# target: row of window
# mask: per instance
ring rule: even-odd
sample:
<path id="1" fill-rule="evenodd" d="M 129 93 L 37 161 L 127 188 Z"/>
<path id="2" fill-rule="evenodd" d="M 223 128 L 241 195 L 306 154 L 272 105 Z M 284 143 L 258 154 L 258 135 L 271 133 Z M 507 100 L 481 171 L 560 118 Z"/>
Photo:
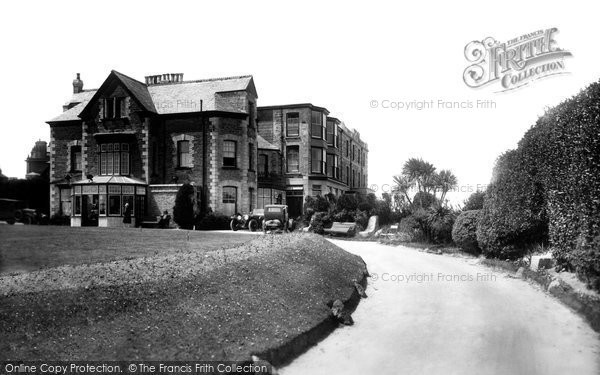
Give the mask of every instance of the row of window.
<path id="1" fill-rule="evenodd" d="M 115 97 L 111 98 L 107 98 L 103 99 L 103 112 L 102 114 L 104 119 L 118 119 L 127 116 L 126 99 L 125 97 Z"/>
<path id="2" fill-rule="evenodd" d="M 237 168 L 237 141 L 225 140 L 222 145 L 222 166 L 226 168 Z M 190 141 L 188 140 L 177 141 L 177 166 L 181 168 L 189 168 L 192 164 L 190 149 Z M 253 170 L 254 162 L 254 143 L 248 143 L 249 170 Z"/>
<path id="3" fill-rule="evenodd" d="M 106 143 L 98 145 L 98 155 L 100 163 L 100 175 L 128 175 L 130 171 L 130 149 L 128 143 Z M 330 177 L 340 179 L 339 160 L 338 155 L 327 154 L 325 148 L 311 147 L 311 172 L 326 174 Z M 223 147 L 222 167 L 233 168 L 237 167 L 237 145 L 236 141 L 224 140 Z M 177 141 L 177 165 L 181 168 L 189 168 L 192 164 L 189 140 Z M 286 151 L 287 173 L 298 173 L 300 164 L 299 160 L 299 146 L 288 146 Z M 81 146 L 72 147 L 71 166 L 72 171 L 81 170 Z M 260 155 L 258 165 L 259 173 L 262 177 L 269 172 L 267 155 Z M 254 144 L 248 143 L 249 169 L 253 170 L 254 158 Z"/>
<path id="4" fill-rule="evenodd" d="M 311 149 L 311 173 L 327 174 L 328 177 L 338 179 L 342 179 L 339 163 L 339 156 L 334 154 L 327 154 L 325 148 L 313 147 Z M 299 146 L 288 146 L 286 149 L 287 173 L 299 173 Z M 350 179 L 351 174 L 351 170 L 349 166 L 346 166 L 346 183 L 351 186 L 365 186 L 366 182 L 366 175 L 362 175 L 356 170 L 352 169 L 352 179 Z"/>
<path id="5" fill-rule="evenodd" d="M 258 188 L 257 201 L 257 208 L 262 209 L 265 205 L 274 204 L 284 204 L 285 202 L 284 193 L 286 193 L 282 190 L 267 188 Z M 226 215 L 231 215 L 238 211 L 237 202 L 237 192 L 238 188 L 234 186 L 224 186 L 222 196 L 223 210 Z M 254 188 L 249 188 L 250 202 L 249 211 L 253 210 L 252 204 L 254 192 Z"/>
<path id="6" fill-rule="evenodd" d="M 137 209 L 139 215 L 144 215 L 144 199 L 143 197 L 146 193 L 145 188 L 140 186 L 137 187 L 128 185 L 87 185 L 83 186 L 74 186 L 73 189 L 61 189 L 60 194 L 60 210 L 65 215 L 85 215 L 88 217 L 107 216 L 123 216 L 126 204 L 131 214 L 134 217 Z M 137 201 L 133 198 L 138 197 Z"/>
<path id="7" fill-rule="evenodd" d="M 130 172 L 130 161 L 129 144 L 125 143 L 105 143 L 97 145 L 97 151 L 100 168 L 99 175 L 128 175 Z M 71 160 L 70 171 L 82 171 L 82 155 L 81 146 L 72 146 L 70 152 Z"/>
<path id="8" fill-rule="evenodd" d="M 326 140 L 328 145 L 340 148 L 341 137 L 339 135 L 339 127 L 332 121 L 326 121 L 326 126 L 324 130 L 323 125 L 323 120 L 325 117 L 321 112 L 315 111 L 311 111 L 311 137 L 313 138 Z M 299 118 L 299 112 L 288 112 L 286 115 L 286 137 L 295 137 L 299 136 L 300 121 Z M 355 145 L 350 146 L 350 141 L 346 140 L 346 157 L 352 158 L 352 161 L 357 160 L 360 164 L 364 166 L 364 154 L 361 148 L 358 149 L 358 153 Z M 350 155 L 350 148 L 352 148 L 352 155 Z"/>

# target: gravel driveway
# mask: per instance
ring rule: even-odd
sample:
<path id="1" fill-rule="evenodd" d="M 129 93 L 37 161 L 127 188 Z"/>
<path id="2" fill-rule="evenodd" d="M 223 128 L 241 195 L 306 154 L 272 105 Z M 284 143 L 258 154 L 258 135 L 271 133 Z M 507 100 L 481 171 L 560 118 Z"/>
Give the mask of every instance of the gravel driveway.
<path id="1" fill-rule="evenodd" d="M 367 242 L 331 241 L 364 259 L 372 276 L 367 289 L 368 299 L 362 300 L 354 314 L 355 326 L 338 329 L 326 339 L 280 371 L 283 375 L 312 374 L 526 374 L 578 374 L 600 374 L 600 338 L 583 319 L 535 286 L 480 265 L 476 259 L 436 255 L 404 247 L 393 247 Z"/>

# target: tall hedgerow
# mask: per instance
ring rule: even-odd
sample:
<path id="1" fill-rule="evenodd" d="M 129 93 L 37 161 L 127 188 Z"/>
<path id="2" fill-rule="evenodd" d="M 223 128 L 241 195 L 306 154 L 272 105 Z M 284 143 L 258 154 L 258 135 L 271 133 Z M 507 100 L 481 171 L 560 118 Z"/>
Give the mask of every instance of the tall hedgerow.
<path id="1" fill-rule="evenodd" d="M 502 157 L 496 170 L 495 177 L 487 193 L 477 236 L 484 253 L 494 256 L 504 256 L 507 252 L 514 255 L 529 242 L 543 240 L 544 228 L 542 223 L 547 222 L 549 240 L 559 267 L 575 270 L 580 278 L 596 289 L 600 291 L 600 82 L 591 85 L 577 95 L 548 110 L 524 136 L 517 149 Z"/>

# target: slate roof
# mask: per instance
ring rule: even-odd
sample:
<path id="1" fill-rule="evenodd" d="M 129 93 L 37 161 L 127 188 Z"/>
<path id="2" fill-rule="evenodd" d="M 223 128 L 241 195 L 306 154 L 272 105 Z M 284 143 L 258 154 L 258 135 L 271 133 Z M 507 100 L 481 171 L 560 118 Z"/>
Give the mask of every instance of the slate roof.
<path id="1" fill-rule="evenodd" d="M 231 77 L 174 83 L 161 84 L 148 86 L 148 90 L 155 104 L 159 114 L 185 113 L 200 111 L 201 100 L 202 102 L 202 111 L 220 111 L 246 113 L 237 108 L 232 108 L 227 105 L 228 101 L 224 100 L 220 101 L 218 93 L 223 93 L 237 91 L 254 90 L 254 86 L 252 76 L 241 76 L 239 77 Z"/>
<path id="2" fill-rule="evenodd" d="M 85 90 L 79 93 L 74 93 L 73 96 L 65 105 L 68 105 L 74 103 L 80 103 L 57 116 L 48 122 L 74 121 L 79 121 L 81 120 L 78 116 L 85 107 L 89 101 L 96 93 L 97 89 L 91 90 Z"/>
<path id="3" fill-rule="evenodd" d="M 257 139 L 258 149 L 265 149 L 274 150 L 278 150 L 280 149 L 276 146 L 267 141 L 261 136 L 257 134 Z"/>
<path id="4" fill-rule="evenodd" d="M 148 87 L 143 83 L 123 74 L 116 71 L 112 69 L 112 73 L 119 78 L 124 85 L 137 99 L 144 108 L 149 111 L 156 113 L 156 110 L 154 105 L 153 100 L 148 91 Z"/>
<path id="5" fill-rule="evenodd" d="M 239 91 L 249 91 L 255 95 L 256 91 L 251 75 L 241 76 L 158 84 L 149 86 L 114 70 L 110 74 L 116 76 L 147 111 L 154 113 L 161 114 L 168 114 L 187 113 L 203 111 L 218 111 L 240 113 L 246 113 L 239 108 L 231 106 L 229 100 L 221 100 L 224 93 Z M 80 103 L 47 122 L 77 121 L 81 120 L 79 116 L 86 107 L 90 101 L 94 99 L 102 88 L 101 85 L 100 89 L 88 90 L 75 94 L 67 104 L 74 103 Z"/>

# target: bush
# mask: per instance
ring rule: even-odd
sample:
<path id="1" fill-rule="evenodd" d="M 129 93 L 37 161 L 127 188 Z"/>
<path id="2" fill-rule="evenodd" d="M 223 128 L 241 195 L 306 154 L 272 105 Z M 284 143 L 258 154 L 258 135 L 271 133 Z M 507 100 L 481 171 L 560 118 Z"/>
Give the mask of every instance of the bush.
<path id="1" fill-rule="evenodd" d="M 440 244 L 452 243 L 452 230 L 456 215 L 452 209 L 442 205 L 438 204 L 430 207 L 428 211 L 427 222 L 429 237 L 429 241 Z"/>
<path id="2" fill-rule="evenodd" d="M 339 211 L 343 210 L 352 211 L 356 210 L 358 207 L 359 202 L 357 197 L 353 194 L 342 194 L 338 199 L 336 205 L 336 209 Z"/>
<path id="3" fill-rule="evenodd" d="M 358 196 L 359 202 L 357 208 L 362 211 L 366 211 L 369 215 L 374 214 L 377 209 L 379 205 L 379 202 L 377 198 L 374 193 L 370 193 L 365 196 Z"/>
<path id="4" fill-rule="evenodd" d="M 463 211 L 478 210 L 482 209 L 485 198 L 485 191 L 481 190 L 480 190 L 473 192 L 464 203 Z"/>
<path id="5" fill-rule="evenodd" d="M 521 258 L 532 245 L 547 242 L 548 230 L 548 221 L 546 213 L 544 195 L 540 185 L 535 180 L 536 176 L 526 169 L 521 160 L 522 156 L 520 150 L 513 150 L 504 154 L 499 158 L 494 171 L 492 182 L 488 188 L 481 215 L 477 228 L 477 241 L 485 256 L 511 260 Z"/>
<path id="6" fill-rule="evenodd" d="M 478 245 L 477 240 L 477 225 L 480 215 L 480 210 L 469 210 L 461 213 L 457 218 L 452 229 L 452 239 L 456 245 L 463 249 L 464 251 L 475 254 L 479 254 L 481 250 Z"/>
<path id="7" fill-rule="evenodd" d="M 356 210 L 354 216 L 353 220 L 357 225 L 357 232 L 360 228 L 361 231 L 365 229 L 368 225 L 369 217 L 368 213 L 366 211 Z"/>
<path id="8" fill-rule="evenodd" d="M 414 215 L 410 215 L 402 219 L 401 218 L 398 228 L 398 232 L 404 235 L 410 239 L 406 242 L 419 241 L 424 240 L 425 236 L 423 232 L 420 224 L 417 220 Z"/>
<path id="9" fill-rule="evenodd" d="M 323 212 L 316 212 L 313 216 L 311 222 L 311 229 L 314 233 L 321 234 L 325 234 L 324 229 L 332 227 L 332 222 L 331 218 L 327 213 Z"/>
<path id="10" fill-rule="evenodd" d="M 420 209 L 426 209 L 439 202 L 433 194 L 426 192 L 422 191 L 417 193 L 416 193 L 412 201 L 412 205 L 411 207 L 414 212 Z"/>
<path id="11" fill-rule="evenodd" d="M 179 189 L 176 196 L 175 205 L 173 209 L 173 220 L 183 229 L 192 229 L 195 221 L 195 188 L 190 184 L 185 182 Z"/>
<path id="12" fill-rule="evenodd" d="M 305 212 L 325 212 L 329 210 L 329 203 L 328 199 L 320 195 L 315 197 L 309 196 L 306 197 L 304 207 Z"/>
<path id="13" fill-rule="evenodd" d="M 230 229 L 230 217 L 224 215 L 218 214 L 210 213 L 196 221 L 196 230 L 225 230 Z"/>
<path id="14" fill-rule="evenodd" d="M 332 220 L 336 222 L 351 222 L 355 221 L 355 212 L 344 209 L 340 211 L 336 212 L 332 215 Z"/>

